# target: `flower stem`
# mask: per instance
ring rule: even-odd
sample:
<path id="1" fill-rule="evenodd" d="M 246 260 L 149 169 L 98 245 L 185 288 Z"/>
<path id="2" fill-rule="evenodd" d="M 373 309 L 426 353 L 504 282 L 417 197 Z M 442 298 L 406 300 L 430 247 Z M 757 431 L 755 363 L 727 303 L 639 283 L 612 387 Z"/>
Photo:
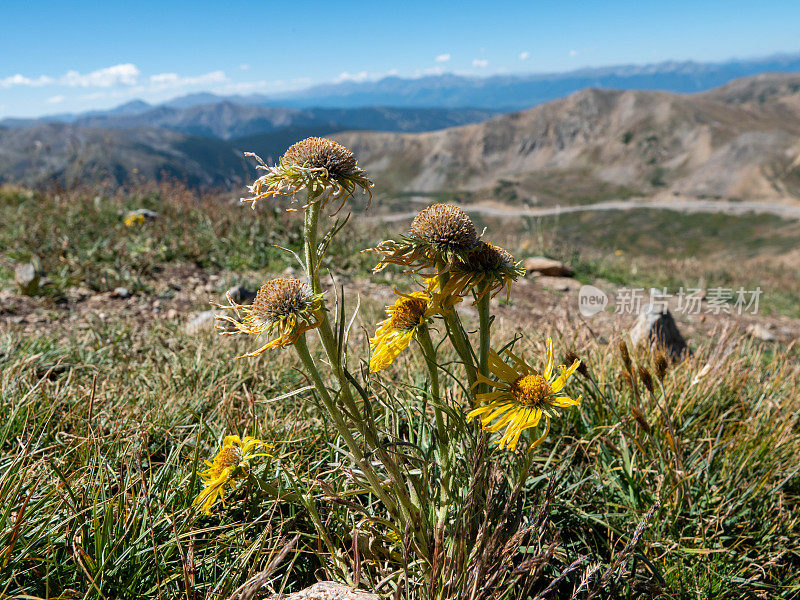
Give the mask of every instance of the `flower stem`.
<path id="1" fill-rule="evenodd" d="M 490 330 L 491 326 L 490 311 L 491 294 L 489 292 L 490 282 L 487 280 L 481 284 L 478 291 L 479 295 L 477 302 L 477 308 L 479 316 L 479 363 L 478 367 L 480 374 L 489 379 L 489 374 L 488 361 L 491 343 L 491 335 Z M 485 384 L 478 385 L 478 393 L 483 393 L 489 390 Z"/>
<path id="2" fill-rule="evenodd" d="M 374 492 L 386 506 L 388 510 L 393 511 L 394 503 L 386 494 L 371 465 L 365 460 L 363 452 L 353 437 L 340 412 L 336 408 L 324 383 L 308 348 L 304 333 L 298 337 L 294 345 L 299 356 L 309 374 L 320 397 L 328 412 L 332 418 L 339 433 L 345 441 L 355 460 L 369 481 Z"/>
<path id="3" fill-rule="evenodd" d="M 443 441 L 447 439 L 447 433 L 440 405 L 440 395 L 438 371 L 438 364 L 436 358 L 436 352 L 431 339 L 429 329 L 427 324 L 423 323 L 417 329 L 416 335 L 422 349 L 426 362 L 429 373 L 431 388 L 431 395 L 433 400 L 436 422 L 437 431 L 439 438 Z"/>
<path id="4" fill-rule="evenodd" d="M 465 368 L 470 390 L 477 380 L 476 371 L 470 347 L 470 343 L 456 311 L 455 307 L 453 307 L 442 315 L 444 319 L 448 335 L 457 353 L 461 359 Z M 447 273 L 442 271 L 444 265 L 438 265 L 439 290 L 443 290 L 449 278 Z"/>

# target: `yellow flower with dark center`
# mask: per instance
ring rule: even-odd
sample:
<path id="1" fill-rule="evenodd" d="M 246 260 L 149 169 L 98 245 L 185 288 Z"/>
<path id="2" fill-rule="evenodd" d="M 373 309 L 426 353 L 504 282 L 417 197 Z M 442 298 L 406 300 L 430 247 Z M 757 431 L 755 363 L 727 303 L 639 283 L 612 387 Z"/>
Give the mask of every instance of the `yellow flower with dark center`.
<path id="1" fill-rule="evenodd" d="M 266 283 L 260 288 L 252 305 L 242 305 L 235 303 L 228 294 L 229 306 L 217 305 L 219 308 L 236 311 L 236 317 L 221 314 L 216 316 L 218 322 L 217 329 L 224 335 L 248 334 L 258 336 L 264 333 L 268 335 L 276 334 L 274 338 L 255 351 L 247 353 L 237 358 L 257 356 L 270 348 L 291 346 L 304 332 L 319 326 L 321 313 L 324 309 L 323 294 L 313 294 L 309 286 L 303 281 L 293 278 L 277 278 Z"/>
<path id="2" fill-rule="evenodd" d="M 443 301 L 454 296 L 462 296 L 475 289 L 478 300 L 486 293 L 490 293 L 493 297 L 505 288 L 510 295 L 511 283 L 520 276 L 524 275 L 525 271 L 509 252 L 498 246 L 480 241 L 472 251 L 462 257 L 457 257 L 448 271 L 446 277 L 446 282 L 440 290 L 439 280 L 434 281 L 435 289 L 429 290 L 432 295 L 442 296 Z"/>
<path id="3" fill-rule="evenodd" d="M 423 292 L 415 292 L 408 295 L 400 294 L 393 305 L 385 308 L 388 318 L 380 322 L 375 336 L 370 341 L 370 347 L 372 351 L 369 368 L 371 372 L 377 372 L 385 369 L 393 363 L 402 351 L 408 347 L 418 327 L 427 321 L 429 317 L 442 311 L 441 307 L 434 305 L 430 296 Z"/>
<path id="4" fill-rule="evenodd" d="M 491 380 L 480 374 L 477 383 L 486 383 L 497 390 L 475 396 L 482 405 L 467 414 L 467 419 L 479 419 L 484 430 L 491 433 L 506 429 L 497 444 L 502 449 L 515 450 L 522 431 L 537 426 L 544 416 L 546 424 L 545 432 L 528 448 L 533 448 L 543 441 L 549 431 L 551 418 L 555 417 L 557 412 L 580 404 L 581 396 L 574 399 L 562 392 L 568 379 L 580 365 L 580 361 L 576 359 L 570 367 L 559 366 L 557 376 L 553 367 L 554 361 L 552 339 L 547 339 L 547 357 L 544 370 L 541 374 L 530 366 L 523 358 L 507 350 L 505 352 L 512 360 L 514 366 L 508 365 L 493 349 L 489 358 L 489 369 L 498 380 Z"/>
<path id="5" fill-rule="evenodd" d="M 212 461 L 204 461 L 207 469 L 198 473 L 203 483 L 203 489 L 191 504 L 199 505 L 206 515 L 212 514 L 211 509 L 218 497 L 224 506 L 224 492 L 226 486 L 232 490 L 235 486 L 235 480 L 248 477 L 252 461 L 258 457 L 269 456 L 267 452 L 255 452 L 260 448 L 269 446 L 262 441 L 251 437 L 240 438 L 235 435 L 225 437 L 222 447 Z"/>
<path id="6" fill-rule="evenodd" d="M 371 188 L 373 185 L 366 172 L 358 167 L 357 161 L 352 152 L 339 143 L 325 138 L 312 137 L 300 141 L 289 147 L 281 158 L 278 165 L 270 167 L 256 154 L 247 152 L 244 155 L 254 158 L 258 161 L 257 169 L 263 170 L 267 173 L 259 178 L 248 188 L 253 197 L 240 199 L 244 202 L 250 202 L 254 209 L 258 201 L 277 195 L 292 195 L 304 189 L 307 189 L 309 202 L 320 201 L 323 208 L 330 200 L 341 200 L 342 204 L 360 188 L 372 198 Z"/>
<path id="7" fill-rule="evenodd" d="M 466 213 L 457 206 L 446 204 L 436 204 L 422 210 L 414 219 L 407 234 L 398 242 L 390 240 L 383 243 L 374 249 L 385 255 L 374 270 L 379 271 L 389 264 L 397 264 L 409 267 L 416 271 L 444 266 L 445 270 L 457 259 L 464 258 L 478 244 L 479 238 L 475 225 Z"/>

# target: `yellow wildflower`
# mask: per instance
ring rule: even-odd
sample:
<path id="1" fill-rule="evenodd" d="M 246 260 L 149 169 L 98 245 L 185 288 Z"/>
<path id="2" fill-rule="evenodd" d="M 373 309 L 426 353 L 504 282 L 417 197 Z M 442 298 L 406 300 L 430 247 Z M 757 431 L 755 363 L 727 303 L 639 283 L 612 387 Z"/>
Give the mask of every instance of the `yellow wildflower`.
<path id="1" fill-rule="evenodd" d="M 206 460 L 207 469 L 198 473 L 204 484 L 203 489 L 191 504 L 199 505 L 206 515 L 212 514 L 211 509 L 218 497 L 222 502 L 224 508 L 224 491 L 226 486 L 231 489 L 235 487 L 235 480 L 248 477 L 251 461 L 259 457 L 270 456 L 267 452 L 256 453 L 257 448 L 268 446 L 264 442 L 249 436 L 241 439 L 236 435 L 226 436 L 220 450 L 211 462 Z"/>
<path id="2" fill-rule="evenodd" d="M 125 226 L 128 227 L 140 226 L 144 224 L 145 220 L 145 215 L 138 213 L 130 213 L 125 217 L 124 222 Z"/>
<path id="3" fill-rule="evenodd" d="M 398 297 L 393 305 L 386 307 L 388 318 L 380 322 L 375 336 L 370 341 L 370 347 L 372 351 L 369 368 L 371 372 L 377 372 L 385 369 L 393 363 L 402 351 L 408 347 L 418 327 L 426 323 L 429 317 L 443 311 L 442 307 L 435 305 L 430 295 L 424 292 L 416 292 L 407 295 L 398 293 Z"/>
<path id="4" fill-rule="evenodd" d="M 484 383 L 498 389 L 475 396 L 482 405 L 468 413 L 467 419 L 479 418 L 483 429 L 488 432 L 495 432 L 505 428 L 504 433 L 498 442 L 499 448 L 515 450 L 522 431 L 537 426 L 543 416 L 546 422 L 545 432 L 530 446 L 529 451 L 543 441 L 549 431 L 551 418 L 560 410 L 579 405 L 582 397 L 574 398 L 561 393 L 568 379 L 581 364 L 577 358 L 570 367 L 560 366 L 556 377 L 553 366 L 554 361 L 552 340 L 548 337 L 546 365 L 542 374 L 534 369 L 522 358 L 508 350 L 504 352 L 513 360 L 513 366 L 508 365 L 493 349 L 490 354 L 489 361 L 490 372 L 499 380 L 491 380 L 480 374 L 477 383 Z"/>

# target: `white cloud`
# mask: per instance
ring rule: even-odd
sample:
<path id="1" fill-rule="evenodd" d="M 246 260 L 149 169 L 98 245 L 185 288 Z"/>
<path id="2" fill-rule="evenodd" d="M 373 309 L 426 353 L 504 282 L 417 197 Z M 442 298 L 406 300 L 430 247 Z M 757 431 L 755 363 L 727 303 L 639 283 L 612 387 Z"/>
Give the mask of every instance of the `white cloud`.
<path id="1" fill-rule="evenodd" d="M 518 56 L 519 60 L 523 60 L 522 61 L 526 60 L 530 58 L 530 53 L 527 51 L 523 51 L 525 52 L 521 52 Z"/>
<path id="2" fill-rule="evenodd" d="M 361 82 L 365 81 L 369 79 L 369 75 L 366 70 L 361 72 L 352 74 L 346 71 L 333 79 L 334 83 L 339 83 L 347 81 L 356 82 Z"/>
<path id="3" fill-rule="evenodd" d="M 164 73 L 153 75 L 149 77 L 149 89 L 153 91 L 157 90 L 172 89 L 199 85 L 203 85 L 226 82 L 228 79 L 223 71 L 219 70 L 196 76 L 182 76 L 175 73 Z"/>
<path id="4" fill-rule="evenodd" d="M 76 71 L 69 71 L 58 80 L 60 84 L 72 87 L 112 87 L 120 85 L 136 86 L 140 73 L 139 69 L 132 63 L 125 63 L 93 71 L 83 75 Z"/>
<path id="5" fill-rule="evenodd" d="M 444 54 L 440 54 L 435 57 L 435 61 L 438 62 L 442 63 L 447 62 L 451 59 L 451 54 L 447 53 L 442 53 Z"/>
<path id="6" fill-rule="evenodd" d="M 440 75 L 444 73 L 444 69 L 440 66 L 436 66 L 423 69 L 415 69 L 413 77 L 417 78 L 425 76 L 431 76 Z"/>
<path id="7" fill-rule="evenodd" d="M 246 63 L 242 63 L 239 67 L 238 66 L 239 70 L 246 71 L 251 69 L 250 65 Z"/>
<path id="8" fill-rule="evenodd" d="M 240 94 L 249 93 L 270 88 L 278 87 L 282 87 L 284 83 L 283 81 L 275 81 L 271 82 L 265 80 L 244 82 L 232 82 L 212 89 L 214 93 L 225 95 L 226 94 Z"/>
<path id="9" fill-rule="evenodd" d="M 488 60 L 484 59 L 474 59 L 472 62 L 473 67 L 484 68 L 488 66 L 489 62 Z"/>
<path id="10" fill-rule="evenodd" d="M 61 95 L 57 95 L 49 98 L 45 101 L 49 104 L 57 104 L 61 103 L 65 100 L 65 96 Z"/>
<path id="11" fill-rule="evenodd" d="M 44 75 L 35 78 L 31 78 L 18 74 L 0 79 L 0 88 L 7 88 L 20 86 L 37 87 L 52 85 L 60 85 L 70 87 L 111 87 L 119 85 L 133 85 L 137 83 L 140 72 L 136 66 L 130 63 L 125 63 L 97 70 L 84 74 L 73 70 L 69 71 L 59 78 L 55 78 Z"/>
<path id="12" fill-rule="evenodd" d="M 55 79 L 45 76 L 41 76 L 35 79 L 28 78 L 20 74 L 15 74 L 15 75 L 0 79 L 0 88 L 7 88 L 19 86 L 23 86 L 36 87 L 48 85 L 55 83 Z"/>
<path id="13" fill-rule="evenodd" d="M 578 55 L 579 53 L 579 51 L 574 49 L 569 51 L 569 55 L 570 57 L 574 57 Z"/>

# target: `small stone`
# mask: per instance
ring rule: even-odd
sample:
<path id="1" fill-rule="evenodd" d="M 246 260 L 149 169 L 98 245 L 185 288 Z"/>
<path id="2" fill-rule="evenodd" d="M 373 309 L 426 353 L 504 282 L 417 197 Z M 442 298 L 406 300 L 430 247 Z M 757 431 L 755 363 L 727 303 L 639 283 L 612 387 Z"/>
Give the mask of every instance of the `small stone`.
<path id="1" fill-rule="evenodd" d="M 569 266 L 559 261 L 543 257 L 532 257 L 525 260 L 523 264 L 524 268 L 530 273 L 536 273 L 553 277 L 572 277 L 575 271 Z"/>
<path id="2" fill-rule="evenodd" d="M 124 299 L 130 298 L 131 294 L 127 288 L 123 287 L 116 287 L 112 293 L 113 297 Z"/>
<path id="3" fill-rule="evenodd" d="M 213 328 L 215 319 L 215 311 L 210 310 L 199 313 L 183 326 L 184 332 L 190 335 L 194 335 L 204 330 L 209 330 Z"/>
<path id="4" fill-rule="evenodd" d="M 771 342 L 776 341 L 777 337 L 769 328 L 761 324 L 753 323 L 747 327 L 747 332 L 750 336 L 766 342 Z"/>
<path id="5" fill-rule="evenodd" d="M 580 289 L 582 285 L 580 282 L 570 278 L 543 275 L 536 277 L 535 282 L 546 288 L 557 291 L 566 292 Z"/>
<path id="6" fill-rule="evenodd" d="M 663 347 L 671 356 L 675 360 L 679 360 L 685 357 L 690 352 L 683 337 L 678 329 L 674 319 L 666 307 L 648 304 L 629 333 L 634 346 L 649 344 L 657 344 Z"/>
<path id="7" fill-rule="evenodd" d="M 248 304 L 252 303 L 256 296 L 257 292 L 249 290 L 242 286 L 234 286 L 227 291 L 226 296 L 230 296 L 233 302 L 240 304 Z"/>
<path id="8" fill-rule="evenodd" d="M 166 315 L 165 315 L 167 319 L 172 320 L 176 319 L 178 316 L 178 311 L 175 309 L 171 309 L 167 310 Z"/>
<path id="9" fill-rule="evenodd" d="M 40 287 L 41 279 L 41 274 L 33 263 L 23 263 L 15 267 L 15 282 L 22 294 L 29 295 L 33 295 L 37 293 Z"/>

